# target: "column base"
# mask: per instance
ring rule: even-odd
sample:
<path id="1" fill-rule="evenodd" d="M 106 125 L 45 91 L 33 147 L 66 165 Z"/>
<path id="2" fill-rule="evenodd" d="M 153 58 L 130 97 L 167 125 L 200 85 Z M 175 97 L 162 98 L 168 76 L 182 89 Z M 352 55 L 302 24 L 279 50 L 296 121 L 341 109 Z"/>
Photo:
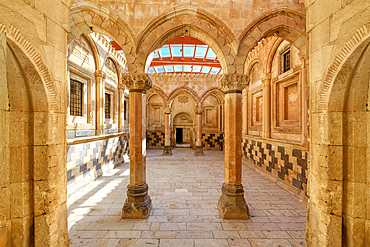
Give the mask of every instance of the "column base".
<path id="1" fill-rule="evenodd" d="M 128 185 L 127 198 L 123 207 L 122 212 L 122 218 L 131 219 L 144 219 L 148 218 L 150 211 L 152 207 L 152 203 L 149 195 L 148 194 L 148 186 L 145 182 L 145 184 L 141 186 L 134 186 Z"/>
<path id="2" fill-rule="evenodd" d="M 218 203 L 218 207 L 222 217 L 225 219 L 250 219 L 249 210 L 247 204 L 244 198 L 244 191 L 242 185 L 233 186 L 227 185 L 224 183 L 222 187 L 222 195 Z"/>
<path id="3" fill-rule="evenodd" d="M 164 146 L 163 152 L 163 156 L 172 156 L 172 151 L 171 146 Z"/>
<path id="4" fill-rule="evenodd" d="M 195 149 L 194 155 L 197 156 L 204 156 L 204 154 L 202 146 L 196 146 Z"/>

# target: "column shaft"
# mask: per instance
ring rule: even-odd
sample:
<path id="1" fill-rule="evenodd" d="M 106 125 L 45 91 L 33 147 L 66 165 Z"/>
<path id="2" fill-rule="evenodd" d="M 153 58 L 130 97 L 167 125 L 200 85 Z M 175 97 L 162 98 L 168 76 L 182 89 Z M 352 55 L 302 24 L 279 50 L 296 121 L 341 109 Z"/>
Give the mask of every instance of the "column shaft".
<path id="1" fill-rule="evenodd" d="M 130 181 L 127 192 L 127 197 L 122 212 L 122 218 L 148 218 L 152 205 L 151 200 L 148 194 L 148 186 L 146 182 L 146 102 L 145 91 L 151 87 L 151 82 L 150 77 L 146 74 L 123 74 L 123 81 L 130 91 L 129 104 L 129 114 L 130 116 L 129 121 L 130 127 L 129 131 L 130 137 L 129 141 L 130 151 Z"/>
<path id="2" fill-rule="evenodd" d="M 243 107 L 242 111 L 243 119 L 243 129 L 242 131 L 244 135 L 248 135 L 248 95 L 249 91 L 248 90 L 244 90 L 242 94 L 243 100 Z"/>
<path id="3" fill-rule="evenodd" d="M 222 195 L 218 203 L 218 207 L 223 218 L 229 219 L 234 218 L 246 219 L 249 218 L 249 210 L 245 200 L 243 187 L 241 182 L 242 174 L 242 126 L 241 122 L 242 116 L 242 91 L 244 87 L 248 85 L 249 79 L 247 75 L 228 75 L 226 74 L 220 79 L 219 86 L 225 93 L 225 163 L 225 182 L 222 187 Z"/>
<path id="4" fill-rule="evenodd" d="M 196 142 L 195 151 L 194 155 L 197 156 L 204 156 L 204 154 L 202 144 L 202 118 L 203 108 L 198 107 L 198 108 L 195 109 L 196 117 Z"/>
<path id="5" fill-rule="evenodd" d="M 269 74 L 267 74 L 263 80 L 263 106 L 264 110 L 263 119 L 263 137 L 266 138 L 270 138 L 271 136 L 271 89 L 270 85 L 271 79 L 271 75 Z"/>
<path id="6" fill-rule="evenodd" d="M 98 71 L 95 71 L 96 94 L 96 135 L 100 135 L 103 134 L 104 124 L 103 126 L 104 108 L 103 110 L 104 102 L 104 93 L 103 78 L 103 74 L 101 70 L 96 70 Z"/>
<path id="7" fill-rule="evenodd" d="M 171 143 L 170 132 L 170 109 L 165 109 L 165 144 L 163 152 L 163 156 L 172 156 Z"/>
<path id="8" fill-rule="evenodd" d="M 124 90 L 123 88 L 119 88 L 119 94 L 118 113 L 118 126 L 119 132 L 122 132 L 124 128 L 124 108 L 123 104 L 124 100 Z"/>

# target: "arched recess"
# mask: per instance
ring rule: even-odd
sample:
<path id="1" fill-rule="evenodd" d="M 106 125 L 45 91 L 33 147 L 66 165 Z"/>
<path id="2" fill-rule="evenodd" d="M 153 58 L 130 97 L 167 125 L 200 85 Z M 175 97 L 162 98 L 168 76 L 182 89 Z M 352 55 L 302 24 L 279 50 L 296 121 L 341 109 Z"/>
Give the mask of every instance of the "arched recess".
<path id="1" fill-rule="evenodd" d="M 180 36 L 187 35 L 197 39 L 203 42 L 213 49 L 218 58 L 225 73 L 231 73 L 235 70 L 230 67 L 233 63 L 236 53 L 235 39 L 234 35 L 227 25 L 216 17 L 204 11 L 189 6 L 179 10 L 175 10 L 168 12 L 154 20 L 141 34 L 138 40 L 137 53 L 141 71 L 145 72 L 145 65 L 148 64 L 147 59 L 152 52 L 158 49 L 171 40 Z"/>
<path id="2" fill-rule="evenodd" d="M 87 41 L 87 42 L 92 50 L 93 51 L 93 55 L 95 64 L 95 70 L 101 70 L 102 67 L 99 59 L 99 52 L 95 44 L 95 42 L 93 42 L 90 36 L 84 34 L 83 36 Z"/>
<path id="3" fill-rule="evenodd" d="M 251 72 L 253 68 L 256 64 L 260 65 L 260 66 L 262 70 L 262 72 L 263 76 L 266 72 L 265 73 L 265 69 L 262 62 L 259 58 L 257 58 L 253 59 L 250 63 L 246 64 L 247 65 L 246 70 L 246 74 L 249 75 L 250 75 Z"/>
<path id="4" fill-rule="evenodd" d="M 284 40 L 280 38 L 278 39 L 277 39 L 273 45 L 272 49 L 271 49 L 269 54 L 268 55 L 267 62 L 265 68 L 266 73 L 271 73 L 272 63 L 276 52 L 279 47 Z"/>
<path id="5" fill-rule="evenodd" d="M 171 105 L 174 99 L 179 95 L 183 93 L 190 95 L 193 100 L 195 104 L 195 105 L 199 105 L 200 99 L 196 92 L 193 90 L 187 87 L 179 87 L 172 91 L 168 97 L 168 101 L 167 102 Z"/>
<path id="6" fill-rule="evenodd" d="M 256 43 L 257 43 L 262 39 L 271 36 L 276 36 L 291 42 L 294 46 L 298 48 L 304 57 L 307 58 L 307 44 L 308 37 L 306 31 L 306 19 L 303 14 L 287 9 L 280 10 L 277 10 L 266 13 L 255 19 L 242 33 L 239 38 L 240 41 L 238 49 L 238 54 L 236 60 L 237 73 L 243 73 L 246 59 L 250 51 Z"/>
<path id="7" fill-rule="evenodd" d="M 148 90 L 149 93 L 153 93 L 149 96 L 148 96 L 147 100 L 149 101 L 149 98 L 153 95 L 157 94 L 162 98 L 164 105 L 164 107 L 168 107 L 168 97 L 164 91 L 158 87 L 156 86 L 154 86 Z"/>
<path id="8" fill-rule="evenodd" d="M 115 58 L 108 53 L 107 52 L 107 56 L 104 58 L 104 62 L 101 64 L 103 64 L 101 68 L 104 69 L 105 64 L 108 59 L 109 59 L 114 62 L 113 63 L 116 69 L 117 73 L 118 86 L 119 85 L 123 84 L 122 83 L 121 78 L 121 72 L 119 64 Z"/>
<path id="9" fill-rule="evenodd" d="M 2 243 L 11 246 L 64 246 L 68 240 L 67 234 L 66 177 L 65 133 L 64 135 L 65 119 L 64 106 L 57 100 L 60 96 L 54 91 L 56 87 L 47 67 L 38 52 L 34 50 L 32 44 L 27 41 L 17 29 L 0 25 L 0 33 L 6 32 L 6 41 L 3 34 L 1 38 L 2 42 L 1 55 L 5 57 L 4 63 L 1 69 L 4 73 L 2 78 L 6 89 L 1 89 L 3 98 L 2 105 L 6 105 L 7 117 L 0 116 L 4 121 L 0 144 L 2 150 L 5 141 L 7 154 L 2 152 L 0 161 L 1 179 L 6 184 L 1 184 L 2 205 L 0 207 L 1 212 L 9 212 L 4 215 L 8 223 L 1 222 L 1 225 L 7 227 L 8 238 L 4 237 Z M 63 86 L 59 94 L 64 95 Z M 48 220 L 52 218 L 52 223 Z"/>
<path id="10" fill-rule="evenodd" d="M 208 96 L 213 95 L 217 98 L 220 104 L 223 102 L 224 98 L 224 92 L 217 87 L 213 87 L 204 92 L 200 98 L 200 105 L 202 106 L 205 100 Z"/>
<path id="11" fill-rule="evenodd" d="M 92 4 L 91 2 L 87 3 L 72 4 L 70 10 L 70 31 L 68 43 L 82 34 L 88 35 L 93 32 L 96 32 L 107 35 L 119 44 L 125 55 L 127 60 L 128 72 L 134 73 L 137 71 L 134 35 L 131 29 L 122 19 L 118 17 L 112 12 L 105 8 L 100 8 Z"/>
<path id="12" fill-rule="evenodd" d="M 358 30 L 336 55 L 333 62 L 328 68 L 316 102 L 317 107 L 311 114 L 312 135 L 310 155 L 311 164 L 310 168 L 309 215 L 307 224 L 308 240 L 314 246 L 370 246 L 370 239 L 366 237 L 370 229 L 370 221 L 366 212 L 370 212 L 370 202 L 369 198 L 370 188 L 369 184 L 370 170 L 370 163 L 368 158 L 370 154 L 370 123 L 369 119 L 370 93 L 370 23 Z"/>

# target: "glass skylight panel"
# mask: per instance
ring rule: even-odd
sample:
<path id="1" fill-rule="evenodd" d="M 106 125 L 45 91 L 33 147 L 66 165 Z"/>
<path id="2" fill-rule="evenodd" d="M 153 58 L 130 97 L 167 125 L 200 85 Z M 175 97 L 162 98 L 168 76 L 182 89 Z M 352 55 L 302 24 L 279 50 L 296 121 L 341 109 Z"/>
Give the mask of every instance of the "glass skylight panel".
<path id="1" fill-rule="evenodd" d="M 108 36 L 104 35 L 105 38 L 109 41 L 113 41 L 113 39 Z"/>
<path id="2" fill-rule="evenodd" d="M 207 50 L 207 46 L 202 45 L 198 45 L 196 49 L 195 56 L 197 58 L 204 58 Z"/>
<path id="3" fill-rule="evenodd" d="M 210 48 L 209 48 L 206 59 L 212 59 L 212 60 L 216 59 L 217 56 L 216 55 L 212 49 Z"/>
<path id="4" fill-rule="evenodd" d="M 193 73 L 200 73 L 201 67 L 201 66 L 194 65 L 193 68 Z"/>
<path id="5" fill-rule="evenodd" d="M 164 73 L 164 70 L 162 66 L 157 66 L 155 67 L 158 73 Z"/>
<path id="6" fill-rule="evenodd" d="M 183 66 L 184 68 L 184 72 L 191 72 L 192 65 L 185 65 Z"/>
<path id="7" fill-rule="evenodd" d="M 171 73 L 175 71 L 173 71 L 173 66 L 171 65 L 166 65 L 168 66 L 164 66 L 167 73 Z"/>
<path id="8" fill-rule="evenodd" d="M 184 57 L 193 57 L 195 48 L 195 45 L 184 45 Z"/>
<path id="9" fill-rule="evenodd" d="M 153 58 L 155 58 L 153 59 L 159 58 L 159 54 L 160 53 L 156 52 Z"/>
<path id="10" fill-rule="evenodd" d="M 206 66 L 205 65 L 202 69 L 201 73 L 209 73 L 209 72 L 211 69 L 211 67 Z"/>
<path id="11" fill-rule="evenodd" d="M 155 73 L 155 71 L 153 67 L 149 67 L 148 73 Z"/>
<path id="12" fill-rule="evenodd" d="M 218 74 L 222 75 L 223 74 L 223 70 L 220 70 L 222 71 Z"/>
<path id="13" fill-rule="evenodd" d="M 182 65 L 175 65 L 174 68 L 175 68 L 175 72 L 182 72 Z"/>
<path id="14" fill-rule="evenodd" d="M 220 68 L 214 68 L 214 66 L 211 70 L 210 74 L 217 74 L 220 70 Z"/>
<path id="15" fill-rule="evenodd" d="M 167 57 L 171 57 L 171 53 L 170 52 L 169 47 L 168 45 L 164 45 L 160 50 L 160 53 L 163 58 Z"/>
<path id="16" fill-rule="evenodd" d="M 170 45 L 173 57 L 182 57 L 182 45 L 181 45 L 173 44 L 175 45 Z"/>

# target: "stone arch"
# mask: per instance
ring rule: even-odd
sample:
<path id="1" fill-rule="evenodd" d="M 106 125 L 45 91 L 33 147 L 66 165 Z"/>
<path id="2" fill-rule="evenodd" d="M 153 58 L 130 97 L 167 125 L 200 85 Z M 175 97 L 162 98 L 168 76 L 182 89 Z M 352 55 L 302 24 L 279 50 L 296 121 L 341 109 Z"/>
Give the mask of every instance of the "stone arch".
<path id="1" fill-rule="evenodd" d="M 248 65 L 246 69 L 246 72 L 245 72 L 248 76 L 251 72 L 251 71 L 256 64 L 259 64 L 261 66 L 262 70 L 262 74 L 266 74 L 265 73 L 264 67 L 262 61 L 258 58 L 256 58 L 252 60 Z"/>
<path id="2" fill-rule="evenodd" d="M 121 85 L 122 84 L 121 77 L 120 66 L 116 59 L 112 56 L 110 54 L 106 54 L 108 55 L 104 58 L 104 63 L 103 61 L 101 69 L 103 69 L 107 60 L 109 59 L 112 60 L 117 71 L 117 75 L 118 85 Z"/>
<path id="3" fill-rule="evenodd" d="M 95 65 L 95 70 L 101 70 L 102 67 L 100 63 L 99 57 L 99 53 L 95 44 L 91 38 L 90 37 L 90 36 L 83 34 L 85 35 L 83 35 L 90 47 L 93 52 L 94 61 Z"/>
<path id="4" fill-rule="evenodd" d="M 339 84 L 334 82 L 339 78 L 347 78 L 351 75 L 348 73 L 349 69 L 348 66 L 354 66 L 352 61 L 357 61 L 360 55 L 359 50 L 359 46 L 363 45 L 370 36 L 370 23 L 367 23 L 356 31 L 352 38 L 345 43 L 342 48 L 335 56 L 332 62 L 329 66 L 324 77 L 323 82 L 320 88 L 318 93 L 317 104 L 317 112 L 323 112 L 330 109 L 334 110 L 336 108 L 342 109 L 344 105 L 339 105 L 334 102 L 329 102 L 330 94 L 333 92 L 339 93 L 337 90 L 341 90 L 343 95 L 343 89 L 338 88 Z M 350 59 L 348 58 L 353 57 Z"/>
<path id="5" fill-rule="evenodd" d="M 273 45 L 272 49 L 271 49 L 269 54 L 268 55 L 268 56 L 265 69 L 266 73 L 271 73 L 272 63 L 277 50 L 280 47 L 281 43 L 285 40 L 278 38 Z"/>
<path id="6" fill-rule="evenodd" d="M 200 101 L 200 99 L 196 92 L 193 90 L 187 87 L 179 87 L 172 91 L 168 97 L 168 101 L 167 102 L 171 105 L 173 101 L 176 97 L 182 93 L 186 93 L 186 94 L 190 95 L 193 100 L 196 106 L 197 105 L 198 105 Z"/>
<path id="7" fill-rule="evenodd" d="M 284 39 L 290 42 L 299 49 L 303 56 L 307 59 L 307 37 L 306 30 L 305 17 L 303 14 L 287 9 L 279 9 L 264 14 L 257 18 L 251 23 L 248 26 L 239 37 L 240 42 L 238 49 L 238 54 L 236 59 L 237 63 L 237 69 L 238 73 L 242 73 L 246 59 L 252 47 L 262 39 L 273 35 Z"/>
<path id="8" fill-rule="evenodd" d="M 206 98 L 211 95 L 215 95 L 219 102 L 220 103 L 222 103 L 224 99 L 224 92 L 217 87 L 213 87 L 204 92 L 200 98 L 200 105 L 202 106 Z"/>
<path id="9" fill-rule="evenodd" d="M 82 34 L 86 35 L 95 32 L 101 33 L 107 35 L 118 43 L 122 49 L 126 57 L 127 61 L 128 71 L 134 73 L 137 71 L 136 66 L 135 43 L 134 38 L 135 36 L 129 25 L 125 23 L 122 19 L 118 17 L 112 12 L 105 8 L 100 8 L 90 3 L 83 3 L 72 4 L 70 10 L 70 30 L 68 43 Z"/>
<path id="10" fill-rule="evenodd" d="M 169 41 L 177 37 L 184 35 L 188 35 L 197 39 L 203 42 L 213 49 L 218 57 L 225 74 L 234 71 L 230 66 L 233 62 L 236 54 L 235 37 L 231 30 L 218 18 L 202 10 L 198 9 L 193 6 L 185 6 L 185 7 L 167 12 L 154 20 L 148 26 L 140 35 L 138 41 L 137 51 L 141 71 L 145 72 L 145 67 L 148 58 L 151 53 L 162 46 Z"/>
<path id="11" fill-rule="evenodd" d="M 148 91 L 152 93 L 148 98 L 148 102 L 149 100 L 152 95 L 153 94 L 157 94 L 162 98 L 164 105 L 164 107 L 168 107 L 168 97 L 164 91 L 158 87 L 157 86 L 153 86 L 153 87 L 148 90 Z"/>

